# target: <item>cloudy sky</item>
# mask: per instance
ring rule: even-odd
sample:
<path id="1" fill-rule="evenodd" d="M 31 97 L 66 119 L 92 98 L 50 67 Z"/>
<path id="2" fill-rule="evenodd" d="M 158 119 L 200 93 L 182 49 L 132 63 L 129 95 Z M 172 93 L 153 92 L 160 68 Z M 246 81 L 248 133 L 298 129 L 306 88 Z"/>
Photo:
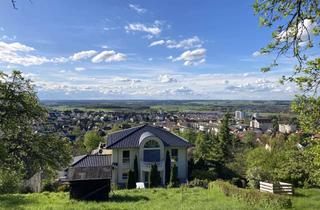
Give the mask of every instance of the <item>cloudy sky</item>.
<path id="1" fill-rule="evenodd" d="M 17 0 L 17 10 L 13 9 L 10 0 L 1 0 L 0 5 L 0 69 L 6 72 L 16 69 L 21 70 L 25 76 L 33 80 L 40 99 L 291 99 L 295 93 L 295 88 L 291 85 L 282 86 L 278 82 L 279 78 L 291 71 L 294 61 L 290 58 L 282 59 L 278 68 L 271 73 L 260 73 L 260 68 L 269 63 L 273 56 L 262 56 L 257 51 L 271 40 L 270 29 L 260 28 L 258 22 L 258 17 L 254 16 L 252 8 L 252 1 L 248 0 L 235 1 L 231 0 L 220 1 L 216 0 L 160 0 L 131 1 L 121 0 L 85 0 L 71 1 L 57 0 L 53 1 L 45 0 Z"/>

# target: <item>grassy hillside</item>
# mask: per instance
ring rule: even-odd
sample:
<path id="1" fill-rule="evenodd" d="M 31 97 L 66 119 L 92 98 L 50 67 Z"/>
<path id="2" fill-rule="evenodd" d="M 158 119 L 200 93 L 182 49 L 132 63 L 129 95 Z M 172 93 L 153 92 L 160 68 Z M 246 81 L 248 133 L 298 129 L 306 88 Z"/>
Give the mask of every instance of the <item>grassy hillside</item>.
<path id="1" fill-rule="evenodd" d="M 26 209 L 30 210 L 41 209 L 61 209 L 72 210 L 88 209 L 92 210 L 105 209 L 157 209 L 165 210 L 166 209 L 174 210 L 179 209 L 200 209 L 204 210 L 209 209 L 214 209 L 225 210 L 229 209 L 242 210 L 248 210 L 259 209 L 225 196 L 216 189 L 209 190 L 198 188 L 190 188 L 186 189 L 157 189 L 135 190 L 123 190 L 115 191 L 109 202 L 89 202 L 69 200 L 68 193 L 38 193 L 23 195 L 19 194 L 11 195 L 4 195 L 0 196 L 0 209 L 16 209 L 21 210 Z M 292 197 L 293 205 L 293 209 L 300 209 L 309 210 L 320 209 L 320 189 L 313 189 L 309 190 L 297 190 L 297 196 Z"/>

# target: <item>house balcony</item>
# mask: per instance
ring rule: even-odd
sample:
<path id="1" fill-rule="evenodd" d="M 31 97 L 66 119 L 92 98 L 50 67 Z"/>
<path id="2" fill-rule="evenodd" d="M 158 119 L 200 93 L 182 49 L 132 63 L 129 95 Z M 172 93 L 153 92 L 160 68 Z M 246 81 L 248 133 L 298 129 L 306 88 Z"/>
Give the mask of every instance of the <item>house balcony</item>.
<path id="1" fill-rule="evenodd" d="M 165 162 L 164 161 L 154 162 L 150 162 L 140 161 L 140 167 L 142 171 L 151 171 L 151 166 L 155 163 L 157 164 L 158 170 L 159 171 L 163 171 L 165 166 Z"/>

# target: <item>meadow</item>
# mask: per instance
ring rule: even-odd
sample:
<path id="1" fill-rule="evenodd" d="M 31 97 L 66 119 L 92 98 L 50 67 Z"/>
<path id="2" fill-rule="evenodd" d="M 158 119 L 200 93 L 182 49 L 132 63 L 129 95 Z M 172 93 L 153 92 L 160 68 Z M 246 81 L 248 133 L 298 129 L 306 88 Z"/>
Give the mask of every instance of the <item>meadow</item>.
<path id="1" fill-rule="evenodd" d="M 58 192 L 60 193 L 54 193 L 48 192 L 28 194 L 16 194 L 0 195 L 0 209 L 31 210 L 52 210 L 56 209 L 63 210 L 79 210 L 120 209 L 137 209 L 141 210 L 158 209 L 164 210 L 168 209 L 173 210 L 179 209 L 188 210 L 194 209 L 209 210 L 215 209 L 222 210 L 257 210 L 262 208 L 249 205 L 243 202 L 230 197 L 227 197 L 217 189 L 189 188 L 181 188 L 169 189 L 157 188 L 159 189 L 122 190 L 118 190 L 111 192 L 109 201 L 104 202 L 80 201 L 70 200 L 68 193 Z M 291 196 L 293 207 L 290 209 L 299 210 L 313 210 L 320 209 L 320 189 L 296 189 L 296 196 Z"/>

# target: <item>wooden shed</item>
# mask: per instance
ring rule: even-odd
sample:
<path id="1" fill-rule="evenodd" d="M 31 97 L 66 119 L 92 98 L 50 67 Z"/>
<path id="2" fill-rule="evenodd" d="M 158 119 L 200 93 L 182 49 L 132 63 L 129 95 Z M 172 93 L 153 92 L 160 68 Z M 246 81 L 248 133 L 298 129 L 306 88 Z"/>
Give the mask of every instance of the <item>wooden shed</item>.
<path id="1" fill-rule="evenodd" d="M 97 154 L 95 155 L 87 155 L 83 157 L 79 160 L 71 165 L 67 170 L 67 177 L 66 181 L 70 183 L 70 198 L 74 199 L 83 200 L 107 200 L 109 196 L 110 188 L 110 182 L 112 174 L 111 155 L 105 155 Z"/>

